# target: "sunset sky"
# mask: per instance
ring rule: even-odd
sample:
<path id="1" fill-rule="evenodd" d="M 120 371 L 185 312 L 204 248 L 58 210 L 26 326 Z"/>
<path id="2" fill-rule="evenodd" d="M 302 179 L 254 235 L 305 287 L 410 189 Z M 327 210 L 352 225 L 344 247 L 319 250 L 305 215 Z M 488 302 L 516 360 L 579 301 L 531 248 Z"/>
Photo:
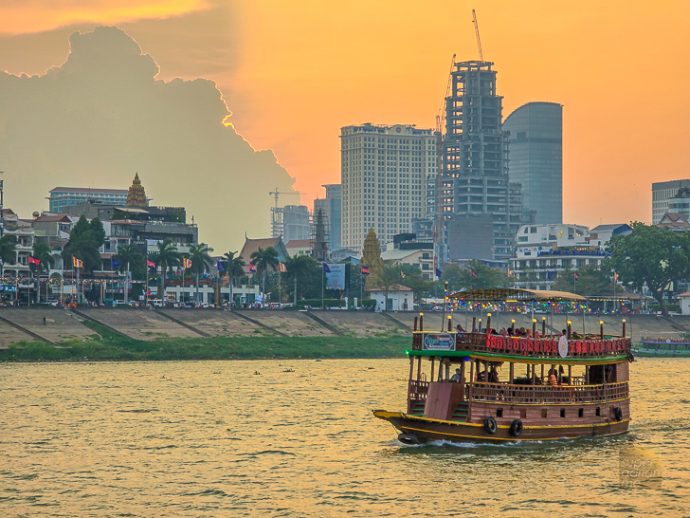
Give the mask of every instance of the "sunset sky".
<path id="1" fill-rule="evenodd" d="M 564 221 L 589 225 L 651 219 L 651 182 L 690 177 L 690 2 L 685 0 L 658 2 L 626 1 L 450 1 L 352 0 L 344 2 L 297 0 L 218 1 L 214 0 L 137 0 L 113 2 L 106 0 L 4 0 L 0 5 L 0 68 L 12 73 L 39 74 L 66 61 L 69 33 L 90 30 L 96 25 L 117 25 L 133 37 L 159 63 L 161 79 L 205 77 L 216 82 L 232 114 L 230 121 L 254 149 L 270 149 L 294 180 L 305 204 L 322 193 L 321 184 L 339 182 L 339 127 L 366 122 L 385 124 L 406 123 L 432 128 L 442 102 L 452 54 L 459 60 L 478 58 L 470 9 L 477 9 L 485 58 L 496 63 L 499 93 L 504 97 L 504 118 L 523 103 L 540 100 L 564 104 Z"/>

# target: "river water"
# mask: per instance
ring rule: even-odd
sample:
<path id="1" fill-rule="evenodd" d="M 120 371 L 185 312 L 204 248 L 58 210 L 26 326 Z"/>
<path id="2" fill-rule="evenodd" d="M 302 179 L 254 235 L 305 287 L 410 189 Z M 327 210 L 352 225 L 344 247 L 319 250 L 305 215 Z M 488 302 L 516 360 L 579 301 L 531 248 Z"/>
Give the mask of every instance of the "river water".
<path id="1" fill-rule="evenodd" d="M 690 360 L 640 359 L 632 365 L 633 423 L 629 435 L 619 438 L 523 445 L 433 445 L 406 448 L 395 441 L 396 431 L 387 423 L 372 418 L 373 408 L 403 409 L 407 361 L 401 360 L 332 360 L 47 364 L 0 364 L 0 515 L 58 516 L 247 516 L 414 516 L 445 515 L 492 516 L 502 512 L 507 515 L 630 516 L 690 514 Z"/>

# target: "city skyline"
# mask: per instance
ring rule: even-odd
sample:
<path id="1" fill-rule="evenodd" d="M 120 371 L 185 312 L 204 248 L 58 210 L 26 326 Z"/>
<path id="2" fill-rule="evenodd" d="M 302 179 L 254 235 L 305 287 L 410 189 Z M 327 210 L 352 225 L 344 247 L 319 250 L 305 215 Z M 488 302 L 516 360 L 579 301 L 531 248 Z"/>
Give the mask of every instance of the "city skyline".
<path id="1" fill-rule="evenodd" d="M 215 81 L 226 99 L 234 128 L 256 149 L 270 149 L 294 180 L 295 190 L 305 193 L 300 202 L 310 206 L 324 182 L 339 181 L 339 127 L 369 121 L 379 124 L 413 123 L 420 127 L 433 127 L 433 119 L 442 103 L 450 56 L 456 52 L 458 60 L 477 58 L 470 10 L 478 8 L 485 58 L 495 63 L 504 100 L 504 116 L 529 101 L 551 101 L 564 105 L 564 221 L 593 226 L 601 222 L 638 220 L 650 222 L 649 183 L 688 176 L 690 157 L 678 151 L 688 140 L 689 105 L 681 100 L 690 72 L 679 64 L 690 48 L 690 39 L 682 28 L 690 16 L 690 6 L 684 2 L 668 2 L 661 11 L 650 10 L 644 2 L 581 3 L 555 5 L 533 2 L 502 6 L 500 12 L 487 2 L 442 2 L 421 13 L 385 2 L 367 6 L 367 20 L 360 19 L 364 3 L 355 1 L 343 7 L 336 18 L 325 5 L 304 2 L 298 10 L 275 2 L 256 3 L 191 1 L 185 2 L 152 1 L 124 3 L 116 13 L 93 1 L 77 12 L 69 3 L 54 2 L 49 10 L 35 2 L 0 7 L 4 23 L 0 28 L 0 68 L 12 73 L 38 74 L 65 61 L 69 33 L 90 30 L 97 24 L 116 24 L 134 37 L 144 51 L 151 54 L 160 67 L 159 79 L 206 77 Z M 666 69 L 667 74 L 651 74 L 644 82 L 636 80 L 638 69 L 647 61 Z M 649 91 L 665 91 L 652 103 L 640 103 Z M 355 24 L 364 38 L 350 38 L 348 31 Z M 427 42 L 423 54 L 414 48 L 417 37 Z M 111 185 L 103 178 L 89 182 L 95 187 Z M 612 192 L 616 192 L 617 204 L 606 203 Z M 399 37 L 414 29 L 416 38 Z M 394 54 L 387 42 L 396 41 Z M 655 138 L 649 140 L 649 129 L 653 127 Z M 579 37 L 584 26 L 589 37 Z M 281 60 L 272 59 L 279 48 Z"/>

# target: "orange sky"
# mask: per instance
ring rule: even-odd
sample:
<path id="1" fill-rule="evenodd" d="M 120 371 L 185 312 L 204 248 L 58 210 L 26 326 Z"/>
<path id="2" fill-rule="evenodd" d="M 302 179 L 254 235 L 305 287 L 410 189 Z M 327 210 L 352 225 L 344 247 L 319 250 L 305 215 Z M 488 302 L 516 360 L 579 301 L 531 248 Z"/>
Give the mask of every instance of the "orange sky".
<path id="1" fill-rule="evenodd" d="M 37 72 L 63 61 L 67 46 L 55 45 L 59 35 L 97 23 L 117 24 L 126 29 L 161 65 L 161 78 L 205 76 L 217 81 L 233 114 L 232 123 L 255 149 L 272 149 L 308 202 L 321 193 L 320 184 L 339 181 L 339 127 L 357 123 L 409 123 L 431 128 L 442 101 L 451 55 L 456 52 L 458 60 L 477 58 L 471 8 L 478 10 L 485 58 L 495 62 L 499 92 L 504 98 L 504 116 L 523 103 L 540 99 L 564 104 L 564 221 L 590 225 L 631 220 L 651 220 L 651 181 L 690 177 L 690 104 L 687 93 L 690 83 L 690 2 L 683 0 L 659 2 L 623 1 L 451 1 L 351 0 L 343 3 L 314 0 L 119 1 L 116 13 L 105 0 L 51 2 L 50 16 L 36 16 L 47 2 L 11 0 L 0 10 L 0 67 L 13 72 Z"/>

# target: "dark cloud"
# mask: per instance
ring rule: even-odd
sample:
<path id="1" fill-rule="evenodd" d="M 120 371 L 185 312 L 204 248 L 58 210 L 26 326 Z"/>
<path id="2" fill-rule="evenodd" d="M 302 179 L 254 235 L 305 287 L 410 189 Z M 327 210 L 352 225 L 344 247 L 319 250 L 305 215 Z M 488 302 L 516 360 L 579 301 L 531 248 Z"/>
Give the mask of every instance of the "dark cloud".
<path id="1" fill-rule="evenodd" d="M 139 172 L 148 194 L 156 204 L 185 205 L 200 227 L 201 237 L 219 249 L 240 245 L 245 231 L 253 235 L 267 234 L 269 230 L 270 187 L 291 191 L 293 181 L 270 151 L 255 151 L 233 128 L 222 125 L 229 112 L 214 82 L 199 79 L 191 81 L 177 79 L 167 82 L 154 79 L 159 69 L 151 56 L 142 54 L 136 42 L 119 29 L 102 27 L 85 34 L 73 34 L 70 40 L 71 51 L 65 63 L 41 76 L 16 76 L 0 72 L 0 170 L 6 170 L 6 205 L 28 212 L 46 207 L 45 196 L 55 186 L 127 187 L 135 171 Z"/>

